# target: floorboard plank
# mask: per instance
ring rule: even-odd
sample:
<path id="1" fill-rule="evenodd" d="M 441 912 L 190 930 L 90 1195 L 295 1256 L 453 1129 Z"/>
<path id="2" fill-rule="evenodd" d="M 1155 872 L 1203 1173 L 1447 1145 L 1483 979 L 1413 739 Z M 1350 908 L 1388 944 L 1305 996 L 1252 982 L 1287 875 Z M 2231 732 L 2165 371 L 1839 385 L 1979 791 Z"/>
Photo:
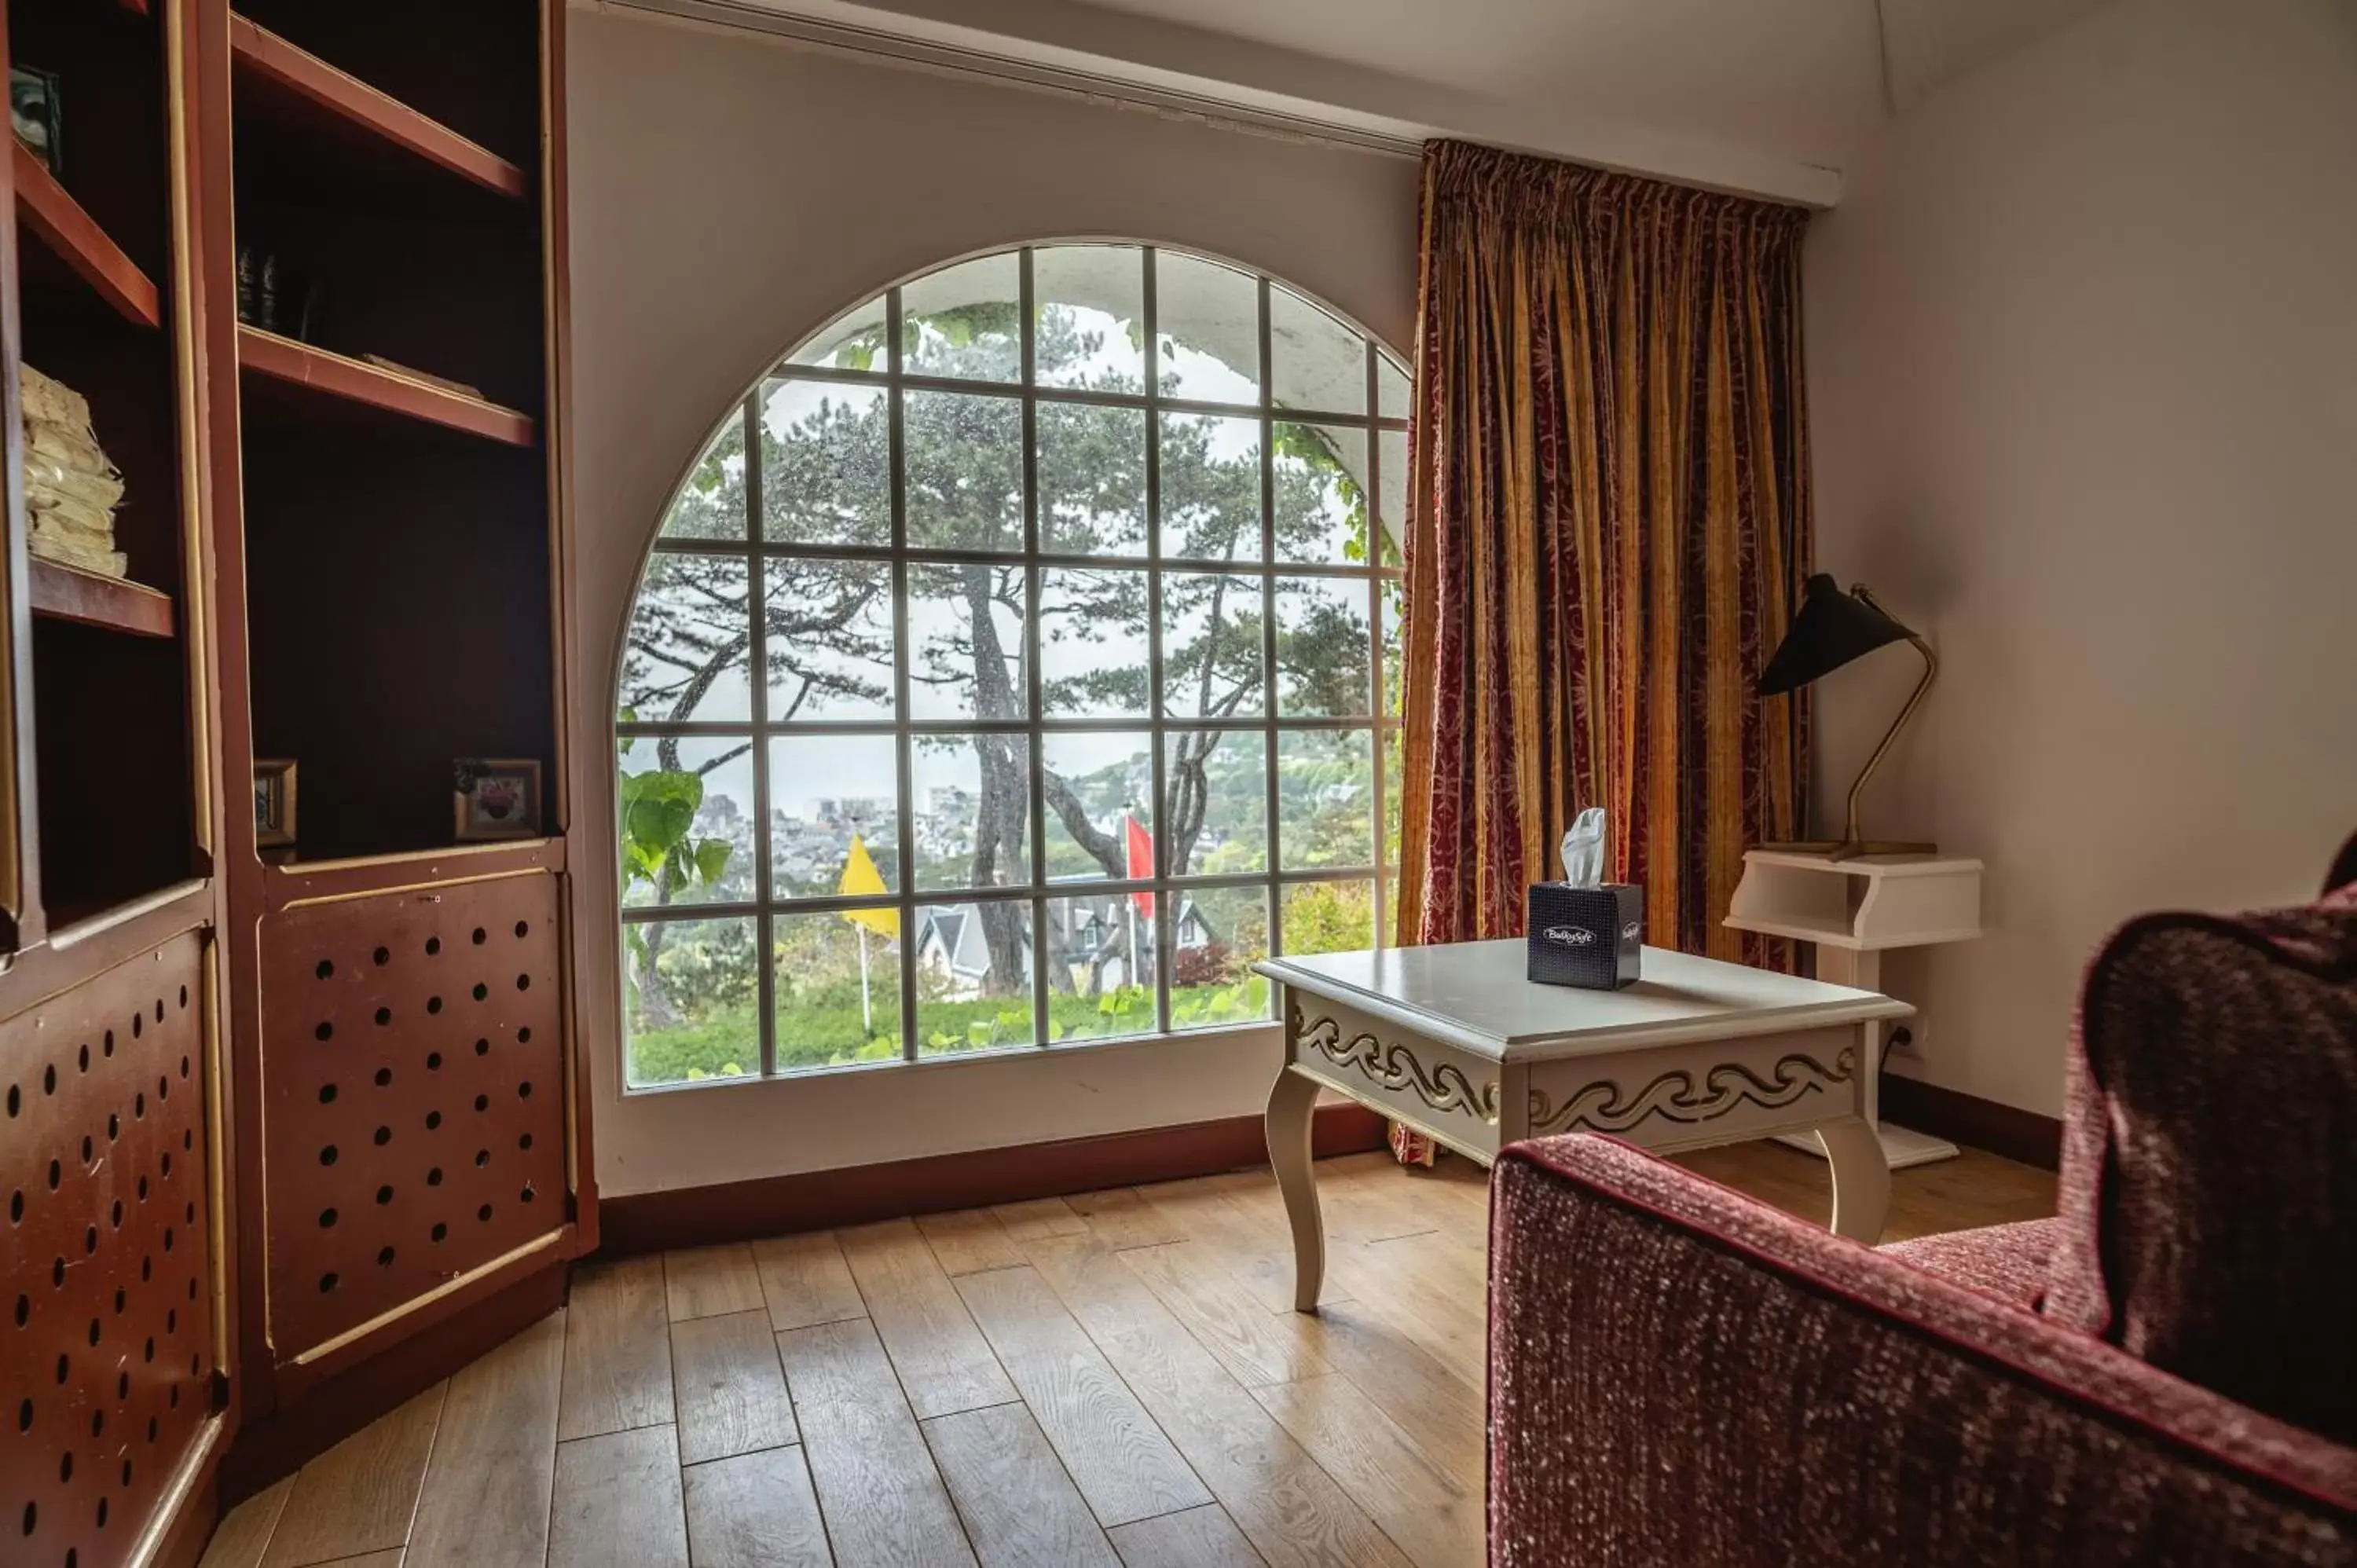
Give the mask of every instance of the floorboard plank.
<path id="1" fill-rule="evenodd" d="M 692 1568 L 831 1568 L 832 1560 L 819 1508 L 801 1448 L 794 1446 L 756 1452 L 690 1466 L 683 1471 L 685 1506 Z"/>
<path id="2" fill-rule="evenodd" d="M 563 1443 L 557 1450 L 548 1568 L 685 1568 L 688 1562 L 684 1509 L 674 1429 L 668 1425 L 638 1428 Z"/>
<path id="3" fill-rule="evenodd" d="M 1110 1250 L 1119 1251 L 1137 1247 L 1161 1245 L 1188 1240 L 1169 1216 L 1147 1202 L 1135 1188 L 1116 1188 L 1069 1197 L 1066 1202 L 1087 1221 L 1089 1232 Z"/>
<path id="4" fill-rule="evenodd" d="M 1273 1568 L 1316 1564 L 1340 1568 L 1407 1568 L 1407 1561 L 1350 1498 L 1186 1329 L 1118 1258 L 1086 1238 L 1060 1237 L 1037 1240 L 1027 1247 L 1035 1267 L 1056 1291 L 1155 1420 Z"/>
<path id="5" fill-rule="evenodd" d="M 994 1212 L 985 1208 L 919 1217 L 916 1222 L 943 1272 L 951 1276 L 1018 1265 L 1025 1262 L 1019 1248 Z"/>
<path id="6" fill-rule="evenodd" d="M 438 1383 L 303 1466 L 264 1556 L 264 1568 L 295 1568 L 402 1546 L 406 1542 L 447 1385 Z"/>
<path id="7" fill-rule="evenodd" d="M 996 1206 L 996 1212 L 1009 1236 L 1018 1244 L 1047 1236 L 1085 1233 L 1088 1223 L 1060 1197 Z"/>
<path id="8" fill-rule="evenodd" d="M 759 1308 L 743 1312 L 671 1324 L 681 1464 L 688 1466 L 795 1443 L 798 1434 L 768 1311 Z"/>
<path id="9" fill-rule="evenodd" d="M 1322 1360 L 1355 1383 L 1380 1409 L 1415 1434 L 1420 1446 L 1464 1486 L 1480 1489 L 1484 1484 L 1486 1462 L 1484 1391 L 1465 1382 L 1408 1333 L 1364 1301 L 1330 1304 L 1316 1315 L 1296 1315 Z"/>
<path id="10" fill-rule="evenodd" d="M 961 1515 L 981 1568 L 1121 1568 L 1110 1543 L 1029 1412 L 1020 1402 L 944 1416 L 924 1424 L 925 1436 Z"/>
<path id="11" fill-rule="evenodd" d="M 761 1308 L 765 1305 L 759 1275 L 749 1248 L 740 1243 L 673 1251 L 663 1256 L 669 1317 L 673 1322 Z"/>
<path id="12" fill-rule="evenodd" d="M 1166 1215 L 1185 1235 L 1217 1257 L 1221 1266 L 1270 1312 L 1292 1311 L 1294 1277 L 1290 1231 L 1280 1223 L 1272 1224 L 1229 1201 L 1229 1192 L 1239 1185 L 1233 1177 L 1222 1176 L 1162 1184 L 1138 1189 L 1150 1204 Z M 1319 1295 L 1320 1305 L 1348 1298 L 1350 1293 L 1337 1271 L 1329 1268 Z"/>
<path id="13" fill-rule="evenodd" d="M 242 1502 L 221 1518 L 199 1563 L 199 1568 L 258 1568 L 296 1478 L 289 1475 Z"/>
<path id="14" fill-rule="evenodd" d="M 1118 1254 L 1174 1315 L 1246 1386 L 1312 1378 L 1331 1369 L 1316 1353 L 1308 1326 L 1313 1318 L 1296 1312 L 1270 1313 L 1219 1263 L 1209 1249 L 1192 1241 L 1128 1251 Z"/>
<path id="15" fill-rule="evenodd" d="M 674 1414 L 662 1259 L 651 1255 L 614 1263 L 582 1263 L 574 1272 L 567 1312 L 558 1438 L 563 1441 L 672 1422 Z"/>
<path id="16" fill-rule="evenodd" d="M 908 1402 L 919 1419 L 1011 1402 L 1017 1396 L 923 1238 L 909 1220 L 902 1219 L 841 1231 L 839 1239 L 871 1318 L 907 1392 Z"/>
<path id="17" fill-rule="evenodd" d="M 410 1534 L 404 1568 L 543 1568 L 546 1556 L 566 1323 L 565 1311 L 552 1314 L 451 1377 Z"/>
<path id="18" fill-rule="evenodd" d="M 1481 1568 L 1485 1554 L 1482 1489 L 1465 1486 L 1426 1455 L 1419 1444 L 1345 1377 L 1331 1375 L 1252 1390 L 1257 1400 L 1420 1568 Z"/>
<path id="19" fill-rule="evenodd" d="M 963 1277 L 959 1291 L 1098 1520 L 1109 1526 L 1209 1503 L 1211 1495 L 1046 1282 L 1027 1266 Z"/>
<path id="20" fill-rule="evenodd" d="M 757 1241 L 751 1244 L 760 1286 L 770 1314 L 772 1328 L 778 1331 L 865 1316 L 866 1310 L 832 1231 L 820 1231 Z"/>
<path id="21" fill-rule="evenodd" d="M 861 1320 L 811 1326 L 780 1335 L 779 1343 L 803 1437 L 803 1448 L 830 1540 L 841 1568 L 867 1564 L 972 1564 L 975 1561 L 874 1325 Z"/>
<path id="22" fill-rule="evenodd" d="M 1214 1504 L 1117 1528 L 1108 1531 L 1125 1568 L 1264 1568 L 1264 1561 L 1222 1508 Z"/>

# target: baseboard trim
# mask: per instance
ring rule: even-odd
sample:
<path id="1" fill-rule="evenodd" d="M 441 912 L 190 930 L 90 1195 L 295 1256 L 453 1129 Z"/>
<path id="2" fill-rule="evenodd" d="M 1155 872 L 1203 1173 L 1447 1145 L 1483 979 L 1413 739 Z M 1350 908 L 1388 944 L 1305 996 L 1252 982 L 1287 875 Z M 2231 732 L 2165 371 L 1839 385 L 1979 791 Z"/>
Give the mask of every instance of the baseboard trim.
<path id="1" fill-rule="evenodd" d="M 219 1480 L 221 1508 L 224 1512 L 441 1380 L 451 1375 L 565 1304 L 569 1271 L 562 1253 L 553 1252 L 545 1265 L 438 1321 L 430 1330 L 411 1336 L 306 1389 L 299 1400 L 241 1428 L 222 1465 Z"/>
<path id="2" fill-rule="evenodd" d="M 635 1195 L 600 1198 L 600 1256 L 625 1256 L 677 1247 L 711 1244 L 1217 1173 L 1265 1163 L 1266 1155 L 1263 1118 L 1243 1117 Z M 1319 1107 L 1313 1128 L 1313 1150 L 1323 1157 L 1381 1148 L 1385 1137 L 1383 1118 L 1356 1104 Z"/>
<path id="3" fill-rule="evenodd" d="M 1884 1120 L 2051 1172 L 2059 1168 L 2062 1123 L 2056 1119 L 1911 1079 L 1887 1074 L 1879 1081 L 1879 1110 Z"/>

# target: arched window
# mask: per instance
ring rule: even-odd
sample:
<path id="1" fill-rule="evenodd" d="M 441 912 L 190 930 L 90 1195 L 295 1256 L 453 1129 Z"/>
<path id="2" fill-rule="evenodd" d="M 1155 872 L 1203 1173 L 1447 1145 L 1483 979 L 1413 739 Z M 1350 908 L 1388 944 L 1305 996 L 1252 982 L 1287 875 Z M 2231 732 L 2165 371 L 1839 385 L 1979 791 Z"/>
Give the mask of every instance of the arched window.
<path id="1" fill-rule="evenodd" d="M 629 1081 L 638 1087 L 1170 1034 L 1268 1019 L 1269 986 L 1249 966 L 1266 954 L 1365 948 L 1386 930 L 1396 851 L 1397 538 L 1405 493 L 1406 375 L 1382 346 L 1283 284 L 1196 255 L 1124 244 L 1049 244 L 989 254 L 930 272 L 843 314 L 776 367 L 720 424 L 670 508 L 643 574 L 624 653 L 618 710 Z"/>

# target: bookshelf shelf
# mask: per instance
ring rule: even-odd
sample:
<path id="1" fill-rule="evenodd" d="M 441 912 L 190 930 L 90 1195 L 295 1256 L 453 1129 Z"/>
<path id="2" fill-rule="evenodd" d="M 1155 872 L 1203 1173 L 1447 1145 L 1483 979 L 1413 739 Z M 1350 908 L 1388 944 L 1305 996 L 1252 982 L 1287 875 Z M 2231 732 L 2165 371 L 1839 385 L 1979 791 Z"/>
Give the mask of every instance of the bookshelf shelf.
<path id="1" fill-rule="evenodd" d="M 520 200 L 530 195 L 531 182 L 524 169 L 242 16 L 231 18 L 233 86 L 242 113 L 253 113 L 294 142 L 326 140 L 399 151 L 504 198 Z"/>
<path id="2" fill-rule="evenodd" d="M 135 325 L 154 329 L 162 326 L 161 299 L 155 285 L 38 160 L 20 144 L 11 141 L 12 174 L 19 212 L 26 228 L 97 292 L 113 310 Z"/>
<path id="3" fill-rule="evenodd" d="M 507 445 L 528 447 L 536 442 L 536 424 L 530 416 L 492 403 L 242 324 L 238 329 L 240 365 L 246 371 L 311 390 L 325 396 L 372 406 L 396 414 L 457 430 Z"/>
<path id="4" fill-rule="evenodd" d="M 175 608 L 170 596 L 145 585 L 102 575 L 32 556 L 28 561 L 31 610 L 35 617 L 111 629 L 137 637 L 170 639 L 175 634 Z"/>

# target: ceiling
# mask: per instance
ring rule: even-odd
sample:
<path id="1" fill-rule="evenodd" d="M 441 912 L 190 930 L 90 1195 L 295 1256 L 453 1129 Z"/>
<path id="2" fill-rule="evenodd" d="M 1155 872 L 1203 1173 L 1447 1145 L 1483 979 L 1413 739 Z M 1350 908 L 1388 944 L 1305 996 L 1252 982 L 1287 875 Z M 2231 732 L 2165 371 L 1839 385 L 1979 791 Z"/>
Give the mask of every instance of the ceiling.
<path id="1" fill-rule="evenodd" d="M 624 0 L 668 10 L 756 9 L 1410 139 L 1441 133 L 1824 205 L 1838 199 L 1840 169 L 1856 159 L 1893 106 L 1902 112 L 1962 75 L 2096 8 L 2106 0 Z"/>

